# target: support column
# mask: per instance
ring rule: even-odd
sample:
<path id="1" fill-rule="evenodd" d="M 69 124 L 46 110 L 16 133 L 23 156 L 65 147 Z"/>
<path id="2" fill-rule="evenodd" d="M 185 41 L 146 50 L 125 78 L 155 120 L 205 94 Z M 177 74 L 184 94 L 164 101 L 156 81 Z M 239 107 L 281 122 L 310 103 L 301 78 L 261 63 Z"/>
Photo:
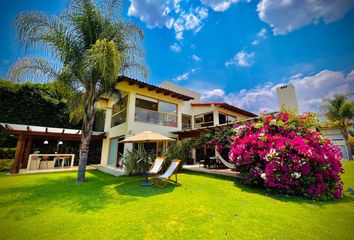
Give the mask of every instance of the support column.
<path id="1" fill-rule="evenodd" d="M 13 173 L 18 173 L 21 165 L 22 158 L 23 158 L 25 143 L 25 137 L 24 135 L 20 135 L 17 143 L 15 157 L 12 167 L 10 171 L 10 173 L 15 174 Z"/>
<path id="2" fill-rule="evenodd" d="M 32 148 L 32 137 L 29 137 L 26 142 L 26 148 L 25 146 L 24 156 L 22 160 L 22 163 L 21 168 L 25 168 L 27 167 L 28 159 L 29 156 L 31 152 Z"/>

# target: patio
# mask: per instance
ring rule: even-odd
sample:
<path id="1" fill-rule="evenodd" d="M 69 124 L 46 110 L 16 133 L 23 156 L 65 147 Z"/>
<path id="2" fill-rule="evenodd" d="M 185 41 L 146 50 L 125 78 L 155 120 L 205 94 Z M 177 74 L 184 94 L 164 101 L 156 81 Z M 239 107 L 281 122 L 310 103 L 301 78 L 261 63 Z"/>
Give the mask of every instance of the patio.
<path id="1" fill-rule="evenodd" d="M 198 164 L 193 164 L 195 165 L 185 165 L 184 164 L 183 169 L 194 172 L 198 172 L 211 174 L 216 175 L 233 177 L 237 178 L 238 177 L 237 172 L 234 171 L 228 168 L 220 169 L 211 168 L 207 168 Z"/>
<path id="2" fill-rule="evenodd" d="M 71 167 L 64 167 L 60 168 L 46 169 L 40 169 L 34 170 L 24 169 L 20 169 L 19 174 L 31 174 L 44 173 L 48 173 L 65 172 L 76 171 L 78 170 L 78 166 L 75 166 Z M 92 170 L 97 169 L 95 165 L 87 165 L 86 169 L 88 170 Z"/>
<path id="3" fill-rule="evenodd" d="M 81 138 L 81 130 L 27 125 L 4 123 L 0 123 L 0 130 L 10 136 L 17 139 L 16 154 L 15 153 L 14 163 L 10 173 L 18 173 L 49 172 L 66 171 L 75 169 L 74 165 L 75 161 L 75 156 L 77 157 L 79 153 L 79 146 Z M 94 131 L 92 136 L 89 157 L 89 162 L 91 158 L 97 161 L 100 159 L 102 141 L 105 137 L 105 132 L 96 132 Z"/>

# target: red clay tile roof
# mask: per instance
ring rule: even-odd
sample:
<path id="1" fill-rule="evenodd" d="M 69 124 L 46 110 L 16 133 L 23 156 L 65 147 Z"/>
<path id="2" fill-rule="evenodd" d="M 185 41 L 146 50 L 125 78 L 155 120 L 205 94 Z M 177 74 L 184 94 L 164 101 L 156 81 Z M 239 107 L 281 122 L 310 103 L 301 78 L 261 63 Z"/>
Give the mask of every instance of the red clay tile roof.
<path id="1" fill-rule="evenodd" d="M 259 116 L 253 113 L 239 108 L 223 102 L 205 102 L 203 103 L 193 103 L 190 105 L 195 106 L 207 106 L 214 105 L 219 107 L 222 108 L 232 111 L 236 113 L 239 113 L 245 116 L 251 117 L 255 117 Z"/>
<path id="2" fill-rule="evenodd" d="M 161 93 L 168 96 L 186 101 L 193 100 L 194 98 L 189 96 L 178 93 L 170 90 L 153 85 L 134 79 L 124 76 L 120 76 L 119 78 L 118 76 L 117 82 L 121 82 L 125 81 L 126 82 L 130 85 L 138 85 L 140 89 L 141 88 L 146 88 L 150 91 L 154 91 L 157 93 Z"/>

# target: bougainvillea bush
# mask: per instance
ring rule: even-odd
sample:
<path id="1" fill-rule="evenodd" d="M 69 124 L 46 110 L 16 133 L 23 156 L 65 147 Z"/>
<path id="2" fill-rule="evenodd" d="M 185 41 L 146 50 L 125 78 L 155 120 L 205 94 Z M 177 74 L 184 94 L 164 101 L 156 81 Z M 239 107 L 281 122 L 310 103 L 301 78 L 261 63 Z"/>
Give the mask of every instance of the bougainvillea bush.
<path id="1" fill-rule="evenodd" d="M 270 115 L 265 115 L 255 122 L 234 126 L 229 155 L 229 161 L 235 164 L 245 183 L 260 185 L 282 194 L 303 196 L 307 198 L 325 200 L 342 197 L 343 185 L 340 176 L 343 171 L 340 161 L 342 156 L 339 148 L 333 146 L 330 140 L 325 138 L 314 128 L 316 120 L 315 116 L 310 113 L 301 115 L 297 115 L 289 113 L 278 113 Z"/>

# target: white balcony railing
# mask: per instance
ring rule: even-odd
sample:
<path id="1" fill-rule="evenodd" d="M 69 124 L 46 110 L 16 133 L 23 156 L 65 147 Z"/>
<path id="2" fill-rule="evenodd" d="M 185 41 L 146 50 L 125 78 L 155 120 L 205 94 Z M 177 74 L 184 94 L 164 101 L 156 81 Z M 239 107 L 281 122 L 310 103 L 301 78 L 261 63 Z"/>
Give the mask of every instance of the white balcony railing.
<path id="1" fill-rule="evenodd" d="M 196 123 L 194 125 L 195 130 L 196 128 L 200 128 L 204 127 L 213 126 L 214 125 L 214 121 L 208 121 L 210 122 Z"/>
<path id="2" fill-rule="evenodd" d="M 139 108 L 135 107 L 135 121 L 147 123 L 160 125 L 173 127 L 177 127 L 177 116 L 168 114 L 162 113 L 155 111 Z"/>

